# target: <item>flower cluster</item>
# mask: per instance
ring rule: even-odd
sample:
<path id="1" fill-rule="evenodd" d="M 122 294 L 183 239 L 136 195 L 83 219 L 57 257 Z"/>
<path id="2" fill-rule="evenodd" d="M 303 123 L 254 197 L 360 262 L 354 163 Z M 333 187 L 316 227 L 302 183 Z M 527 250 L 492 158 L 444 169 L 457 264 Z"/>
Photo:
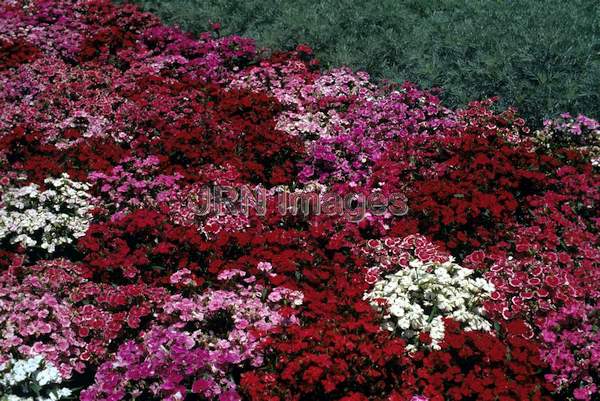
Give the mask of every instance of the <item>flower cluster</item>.
<path id="1" fill-rule="evenodd" d="M 102 172 L 91 172 L 88 179 L 99 187 L 99 191 L 104 199 L 103 205 L 113 207 L 117 212 L 113 214 L 113 219 L 132 209 L 156 206 L 159 202 L 164 202 L 170 199 L 170 195 L 179 189 L 177 183 L 183 176 L 179 174 L 170 175 L 158 174 L 160 160 L 155 156 L 150 156 L 144 159 L 126 159 L 111 170 L 110 175 Z"/>
<path id="2" fill-rule="evenodd" d="M 368 272 L 368 279 L 370 283 L 374 283 L 382 273 L 387 273 L 395 271 L 398 267 L 403 268 L 408 268 L 411 260 L 416 259 L 424 263 L 433 262 L 441 263 L 449 261 L 449 254 L 439 249 L 439 247 L 428 241 L 426 237 L 419 235 L 410 235 L 403 238 L 386 237 L 380 240 L 376 239 L 372 239 L 367 241 L 365 246 L 357 247 L 356 251 L 367 260 Z"/>
<path id="3" fill-rule="evenodd" d="M 0 285 L 0 332 L 2 336 L 0 343 L 0 363 L 7 362 L 10 356 L 29 357 L 40 355 L 55 366 L 65 378 L 71 376 L 74 370 L 83 371 L 84 367 L 79 358 L 85 345 L 75 329 L 73 320 L 74 312 L 72 306 L 56 294 L 47 290 L 33 277 L 21 284 L 10 278 L 8 274 L 4 273 Z"/>
<path id="4" fill-rule="evenodd" d="M 444 319 L 449 318 L 463 324 L 464 329 L 471 330 L 491 331 L 491 324 L 483 316 L 483 303 L 494 290 L 494 286 L 482 278 L 472 278 L 474 271 L 460 266 L 454 262 L 452 258 L 442 262 L 423 262 L 418 256 L 408 260 L 408 266 L 399 265 L 399 270 L 380 278 L 374 285 L 373 289 L 365 295 L 365 299 L 369 300 L 376 309 L 384 311 L 384 328 L 397 333 L 407 340 L 417 340 L 421 334 L 427 333 L 431 340 L 431 346 L 435 349 L 440 349 L 440 343 L 444 337 Z M 414 345 L 407 348 L 414 349 Z"/>
<path id="5" fill-rule="evenodd" d="M 571 396 L 575 399 L 589 401 L 600 393 L 600 382 L 597 374 L 600 369 L 600 311 L 597 302 L 591 306 L 580 303 L 572 303 L 549 315 L 544 322 L 542 329 L 542 337 L 544 341 L 544 347 L 542 351 L 542 358 L 548 362 L 553 372 L 547 376 L 567 397 Z"/>
<path id="6" fill-rule="evenodd" d="M 563 113 L 559 118 L 546 120 L 545 119 L 543 129 L 536 132 L 536 141 L 542 146 L 547 148 L 570 147 L 575 147 L 583 150 L 589 154 L 592 164 L 596 165 L 600 165 L 600 122 L 580 114 L 576 118 L 567 113 Z"/>
<path id="7" fill-rule="evenodd" d="M 91 210 L 89 188 L 88 184 L 71 181 L 68 175 L 64 174 L 59 178 L 47 178 L 44 183 L 48 189 L 42 191 L 38 185 L 32 184 L 17 188 L 8 188 L 2 195 L 0 214 L 0 240 L 6 240 L 11 244 L 19 244 L 27 248 L 34 248 L 41 249 L 49 253 L 54 253 L 57 247 L 71 243 L 86 234 L 91 218 Z"/>
<path id="8" fill-rule="evenodd" d="M 480 400 L 491 401 L 500 399 L 511 400 L 550 400 L 553 386 L 547 383 L 537 372 L 543 370 L 545 366 L 539 355 L 540 351 L 538 345 L 520 336 L 525 328 L 522 322 L 516 322 L 511 326 L 500 330 L 497 334 L 472 331 L 466 332 L 460 329 L 460 323 L 446 320 L 446 334 L 441 350 L 433 352 L 417 352 L 412 355 L 413 364 L 403 372 L 401 379 L 408 389 L 403 392 L 410 394 L 416 391 L 428 397 L 431 401 L 458 400 Z M 406 399 L 411 395 L 394 398 L 398 400 Z M 474 366 L 470 369 L 464 369 L 465 366 Z"/>
<path id="9" fill-rule="evenodd" d="M 265 294 L 263 286 L 250 284 L 250 286 L 236 285 L 234 289 L 210 290 L 188 299 L 176 294 L 165 302 L 158 314 L 158 322 L 140 336 L 140 341 L 129 341 L 120 346 L 114 358 L 101 365 L 96 374 L 96 383 L 82 393 L 81 400 L 116 400 L 136 398 L 144 395 L 174 401 L 184 399 L 189 392 L 211 399 L 222 401 L 237 401 L 241 400 L 232 376 L 236 368 L 248 364 L 255 367 L 261 366 L 263 362 L 259 347 L 263 335 L 278 326 L 297 323 L 297 319 L 293 315 L 285 317 L 276 310 L 276 305 L 283 301 L 290 301 L 297 306 L 302 302 L 301 293 L 289 291 L 283 288 L 276 288 L 269 294 Z M 224 281 L 246 274 L 241 271 L 225 271 L 219 276 Z M 257 278 L 250 276 L 242 280 L 247 283 L 254 283 Z M 271 265 L 264 263 L 259 268 L 269 271 Z M 183 280 L 180 274 L 171 279 L 177 283 Z"/>
<path id="10" fill-rule="evenodd" d="M 34 265 L 21 267 L 12 279 L 5 275 L 3 282 L 8 288 L 18 288 L 22 294 L 50 294 L 61 302 L 63 313 L 61 322 L 62 332 L 53 321 L 58 315 L 41 311 L 39 315 L 33 313 L 26 320 L 20 312 L 19 303 L 25 297 L 21 295 L 12 295 L 6 304 L 16 310 L 15 320 L 26 324 L 33 320 L 32 328 L 49 323 L 53 328 L 50 339 L 42 337 L 37 345 L 45 352 L 48 359 L 62 362 L 54 364 L 69 377 L 73 371 L 81 372 L 90 363 L 101 361 L 111 352 L 111 348 L 125 339 L 135 335 L 139 329 L 145 325 L 157 308 L 169 295 L 165 288 L 139 284 L 128 284 L 106 283 L 89 280 L 93 275 L 93 271 L 88 266 L 62 259 L 42 260 Z M 29 344 L 37 338 L 25 330 L 21 333 L 16 333 L 16 344 Z M 17 351 L 29 352 L 30 348 L 19 347 Z"/>
<path id="11" fill-rule="evenodd" d="M 439 101 L 435 96 L 410 84 L 395 88 L 378 89 L 369 82 L 369 77 L 364 73 L 355 73 L 347 69 L 334 69 L 314 78 L 305 64 L 269 59 L 259 68 L 251 69 L 232 85 L 239 87 L 265 90 L 274 95 L 284 106 L 284 110 L 279 114 L 277 127 L 290 135 L 304 139 L 308 151 L 298 178 L 304 183 L 315 180 L 328 185 L 355 187 L 367 179 L 375 162 L 380 158 L 391 140 L 426 130 L 455 125 L 453 118 L 444 118 L 450 112 L 440 106 Z"/>
<path id="12" fill-rule="evenodd" d="M 56 368 L 50 363 L 44 360 L 42 356 L 38 355 L 25 359 L 12 359 L 4 363 L 0 364 L 0 400 L 5 401 L 54 401 L 67 398 L 72 394 L 71 389 L 64 387 L 59 387 L 62 381 L 62 377 Z"/>
<path id="13" fill-rule="evenodd" d="M 462 121 L 458 127 L 442 129 L 434 136 L 415 135 L 393 142 L 375 167 L 369 187 L 373 189 L 379 189 L 385 193 L 405 193 L 410 210 L 405 218 L 395 219 L 387 223 L 394 234 L 400 236 L 414 233 L 415 228 L 420 233 L 443 243 L 458 257 L 462 257 L 486 244 L 499 242 L 506 226 L 514 222 L 521 200 L 547 182 L 543 169 L 549 161 L 544 157 L 531 151 L 526 142 L 515 142 L 509 136 L 517 122 L 505 121 L 511 116 L 488 116 L 488 110 L 480 104 L 474 104 L 464 113 L 469 113 L 468 125 Z"/>
<path id="14" fill-rule="evenodd" d="M 146 281 L 151 281 L 164 276 L 164 271 L 172 273 L 178 269 L 187 268 L 193 271 L 201 270 L 204 259 L 203 251 L 204 246 L 203 238 L 195 227 L 185 227 L 172 223 L 166 213 L 150 209 L 136 209 L 132 212 L 106 222 L 100 222 L 91 224 L 85 236 L 79 239 L 77 246 L 84 255 L 84 261 L 96 275 L 105 281 L 111 278 L 123 277 L 129 280 L 139 276 Z"/>

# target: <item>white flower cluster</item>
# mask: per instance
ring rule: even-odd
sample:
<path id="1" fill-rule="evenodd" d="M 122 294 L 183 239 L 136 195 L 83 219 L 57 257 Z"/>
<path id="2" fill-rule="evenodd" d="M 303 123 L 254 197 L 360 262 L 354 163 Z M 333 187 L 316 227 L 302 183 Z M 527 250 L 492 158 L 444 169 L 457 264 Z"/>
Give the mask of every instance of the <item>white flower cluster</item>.
<path id="1" fill-rule="evenodd" d="M 416 259 L 409 262 L 409 267 L 388 275 L 375 283 L 373 290 L 365 295 L 365 299 L 369 300 L 374 308 L 384 312 L 384 328 L 398 333 L 409 341 L 417 338 L 420 333 L 427 332 L 431 338 L 431 347 L 439 350 L 439 345 L 444 336 L 444 318 L 449 318 L 462 323 L 465 330 L 474 330 L 491 331 L 491 325 L 483 316 L 482 301 L 490 296 L 494 289 L 493 285 L 482 278 L 472 278 L 473 270 L 461 267 L 451 259 L 445 263 L 426 262 Z M 417 349 L 413 343 L 406 347 L 411 351 Z"/>
<path id="2" fill-rule="evenodd" d="M 54 252 L 57 246 L 70 243 L 75 239 L 84 236 L 91 220 L 91 210 L 89 190 L 89 185 L 70 180 L 68 174 L 64 174 L 59 178 L 48 178 L 44 181 L 48 189 L 41 191 L 38 185 L 32 184 L 19 188 L 10 188 L 3 193 L 0 205 L 0 240 L 8 239 L 12 245 L 18 243 L 29 248 L 34 247 L 41 248 L 50 253 Z"/>
<path id="3" fill-rule="evenodd" d="M 40 354 L 25 360 L 18 360 L 12 359 L 0 365 L 0 401 L 56 401 L 71 396 L 72 392 L 70 389 L 58 386 L 62 381 L 59 371 L 51 364 L 45 361 Z"/>

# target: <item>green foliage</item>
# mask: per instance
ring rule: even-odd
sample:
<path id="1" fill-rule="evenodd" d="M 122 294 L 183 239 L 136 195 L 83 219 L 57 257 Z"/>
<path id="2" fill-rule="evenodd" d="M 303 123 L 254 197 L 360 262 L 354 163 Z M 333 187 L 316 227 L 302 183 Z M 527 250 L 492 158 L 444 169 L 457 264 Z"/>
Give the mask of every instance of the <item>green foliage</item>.
<path id="1" fill-rule="evenodd" d="M 136 0 L 147 10 L 157 13 L 166 23 L 179 25 L 186 30 L 197 32 L 207 29 L 209 21 L 222 23 L 224 34 L 234 33 L 255 38 L 259 45 L 288 50 L 300 42 L 314 47 L 317 56 L 326 67 L 345 65 L 368 71 L 375 77 L 396 81 L 410 80 L 424 87 L 438 86 L 444 88 L 443 100 L 450 106 L 464 105 L 469 101 L 497 95 L 501 96 L 500 106 L 515 105 L 530 122 L 536 125 L 544 118 L 566 111 L 600 117 L 600 1 L 596 0 L 338 0 Z"/>

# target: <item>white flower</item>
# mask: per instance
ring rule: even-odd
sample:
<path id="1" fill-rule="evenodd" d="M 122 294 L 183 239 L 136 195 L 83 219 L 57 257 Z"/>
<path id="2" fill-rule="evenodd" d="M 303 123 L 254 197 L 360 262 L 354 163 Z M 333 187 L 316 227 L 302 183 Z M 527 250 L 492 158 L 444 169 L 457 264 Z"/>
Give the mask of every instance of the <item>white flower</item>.
<path id="1" fill-rule="evenodd" d="M 36 380 L 38 381 L 39 385 L 43 386 L 49 383 L 58 382 L 61 380 L 60 373 L 53 365 L 48 364 L 45 369 L 36 374 Z"/>
<path id="2" fill-rule="evenodd" d="M 0 240 L 6 239 L 12 244 L 20 244 L 27 248 L 38 247 L 50 253 L 55 252 L 57 246 L 68 244 L 85 235 L 91 220 L 91 214 L 90 195 L 86 192 L 89 188 L 88 184 L 71 181 L 65 173 L 59 178 L 49 178 L 44 181 L 48 189 L 42 192 L 37 184 L 32 184 L 19 188 L 10 188 L 3 193 L 0 211 Z"/>
<path id="3" fill-rule="evenodd" d="M 491 325 L 483 316 L 482 301 L 490 296 L 494 289 L 493 285 L 482 278 L 472 278 L 474 271 L 462 267 L 450 260 L 444 263 L 426 262 L 416 259 L 409 261 L 409 267 L 388 275 L 376 282 L 371 292 L 367 293 L 364 298 L 371 301 L 371 305 L 376 309 L 384 312 L 383 328 L 395 332 L 410 341 L 415 340 L 419 333 L 428 332 L 432 340 L 431 347 L 437 349 L 444 336 L 444 318 L 449 318 L 462 323 L 464 330 L 474 330 L 491 331 Z M 407 350 L 416 350 L 415 344 L 409 344 Z M 387 306 L 383 306 L 376 300 L 383 300 Z"/>
<path id="4" fill-rule="evenodd" d="M 61 388 L 56 385 L 62 382 L 62 378 L 57 368 L 53 365 L 45 360 L 39 354 L 26 359 L 12 359 L 0 365 L 0 401 L 34 401 L 33 395 L 35 394 L 35 401 L 56 401 L 68 397 L 73 393 L 69 388 Z"/>

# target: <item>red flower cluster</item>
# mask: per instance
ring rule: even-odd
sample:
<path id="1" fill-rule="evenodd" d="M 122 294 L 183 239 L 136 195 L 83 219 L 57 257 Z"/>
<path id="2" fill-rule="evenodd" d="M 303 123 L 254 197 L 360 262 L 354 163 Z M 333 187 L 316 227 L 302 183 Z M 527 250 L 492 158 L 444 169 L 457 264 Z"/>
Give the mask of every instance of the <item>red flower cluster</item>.
<path id="1" fill-rule="evenodd" d="M 18 66 L 23 63 L 33 62 L 39 53 L 39 50 L 31 44 L 23 40 L 12 41 L 0 39 L 0 68 L 5 69 Z"/>
<path id="2" fill-rule="evenodd" d="M 206 246 L 198 231 L 194 228 L 177 226 L 168 221 L 166 216 L 157 211 L 140 209 L 114 221 L 91 225 L 86 235 L 78 242 L 78 248 L 84 255 L 83 260 L 86 264 L 90 276 L 105 282 L 117 281 L 138 278 L 148 282 L 168 279 L 169 275 L 180 269 L 186 268 L 194 272 L 200 271 L 205 264 L 202 254 Z"/>
<path id="3" fill-rule="evenodd" d="M 522 200 L 530 194 L 539 194 L 547 184 L 546 172 L 554 168 L 558 162 L 550 157 L 533 153 L 525 140 L 516 142 L 510 135 L 516 128 L 506 115 L 489 116 L 490 111 L 477 104 L 463 113 L 469 116 L 468 123 L 433 135 L 417 135 L 395 142 L 376 167 L 370 185 L 375 188 L 383 184 L 383 190 L 390 193 L 401 192 L 407 196 L 410 210 L 408 216 L 393 223 L 390 231 L 399 236 L 420 232 L 440 241 L 455 254 L 463 256 L 483 245 L 496 243 L 507 228 L 517 221 Z"/>
<path id="4" fill-rule="evenodd" d="M 336 319 L 324 320 L 305 327 L 294 327 L 282 334 L 280 338 L 270 344 L 278 358 L 272 361 L 272 371 L 260 372 L 250 372 L 244 375 L 241 382 L 251 400 L 272 401 L 314 399 L 349 400 L 385 399 L 380 394 L 389 394 L 392 389 L 399 385 L 399 374 L 406 366 L 408 359 L 404 354 L 404 341 L 392 338 L 388 335 L 381 332 L 376 322 L 366 318 L 365 313 L 369 311 L 370 306 L 358 304 L 354 313 L 363 317 L 353 318 L 349 312 L 344 320 Z"/>
<path id="5" fill-rule="evenodd" d="M 429 353 L 416 352 L 412 359 L 413 365 L 402 374 L 402 381 L 407 390 L 406 395 L 417 389 L 431 400 L 440 401 L 449 400 L 549 400 L 553 386 L 544 382 L 543 378 L 536 376 L 537 371 L 544 367 L 536 344 L 519 336 L 527 330 L 523 323 L 516 322 L 505 328 L 506 338 L 500 338 L 487 333 L 463 332 L 456 322 L 446 321 L 446 335 L 442 351 Z"/>
<path id="6" fill-rule="evenodd" d="M 225 91 L 212 87 L 200 89 L 210 91 L 207 96 L 199 90 L 187 93 L 190 83 L 186 84 L 184 88 L 178 86 L 165 88 L 165 83 L 158 81 L 146 89 L 143 83 L 144 92 L 136 97 L 136 102 L 151 113 L 146 121 L 140 122 L 145 126 L 159 128 L 162 134 L 152 139 L 140 138 L 136 145 L 136 153 L 168 155 L 164 162 L 164 170 L 179 172 L 192 182 L 197 176 L 199 168 L 208 164 L 223 165 L 230 165 L 239 170 L 245 181 L 270 185 L 290 184 L 297 171 L 295 164 L 302 153 L 302 144 L 297 139 L 288 137 L 275 130 L 275 122 L 274 117 L 278 110 L 277 102 L 263 93 L 252 93 L 237 90 Z M 165 97 L 171 97 L 172 107 L 182 110 L 176 121 L 172 122 L 164 119 Z M 187 97 L 200 100 L 191 101 Z M 152 98 L 143 98 L 144 94 Z"/>

